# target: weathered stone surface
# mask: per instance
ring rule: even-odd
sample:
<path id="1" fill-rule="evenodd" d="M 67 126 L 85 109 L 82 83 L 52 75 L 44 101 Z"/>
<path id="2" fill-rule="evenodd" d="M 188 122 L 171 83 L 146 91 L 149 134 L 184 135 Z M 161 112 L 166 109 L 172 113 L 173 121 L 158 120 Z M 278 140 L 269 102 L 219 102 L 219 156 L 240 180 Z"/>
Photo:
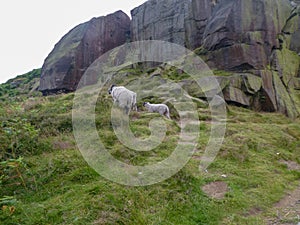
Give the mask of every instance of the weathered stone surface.
<path id="1" fill-rule="evenodd" d="M 220 88 L 223 94 L 226 101 L 234 104 L 252 108 L 254 99 L 256 97 L 257 93 L 261 91 L 262 85 L 262 78 L 258 76 L 252 74 L 246 73 L 244 74 L 233 74 L 230 76 L 216 76 L 212 78 L 218 81 Z M 204 91 L 208 92 L 211 90 L 201 90 L 195 80 L 183 80 L 180 84 L 188 93 L 195 97 L 202 98 L 206 98 Z"/>
<path id="2" fill-rule="evenodd" d="M 283 29 L 283 34 L 287 44 L 287 47 L 291 50 L 296 51 L 294 52 L 300 53 L 300 9 L 300 5 L 296 7 L 295 6 L 286 24 Z M 299 2 L 298 0 L 298 4 L 300 4 Z"/>
<path id="3" fill-rule="evenodd" d="M 293 30 L 292 40 L 290 45 L 295 49 L 298 45 L 297 38 L 298 23 L 294 22 L 290 25 L 285 24 L 291 18 L 292 6 L 288 0 L 258 0 L 254 1 L 244 0 L 179 0 L 149 0 L 142 5 L 132 10 L 132 40 L 161 40 L 173 42 L 192 49 L 197 48 L 201 46 L 208 51 L 207 58 L 207 62 L 212 66 L 221 69 L 239 70 L 260 69 L 265 69 L 270 60 L 272 50 L 280 48 L 280 44 L 277 38 L 284 28 Z"/>
<path id="4" fill-rule="evenodd" d="M 232 103 L 266 111 L 272 112 L 277 111 L 282 113 L 292 118 L 296 118 L 299 114 L 299 108 L 297 108 L 297 104 L 296 99 L 293 95 L 293 91 L 289 91 L 280 77 L 280 75 L 278 72 L 267 70 L 262 70 L 264 71 L 259 71 L 260 77 L 249 74 L 245 74 L 235 75 L 228 77 L 224 77 L 224 79 L 229 79 L 228 85 L 223 91 L 224 96 L 226 101 Z"/>
<path id="5" fill-rule="evenodd" d="M 294 81 L 293 82 L 295 86 L 294 88 L 297 90 L 300 90 L 300 77 L 294 78 Z"/>
<path id="6" fill-rule="evenodd" d="M 291 96 L 290 95 L 280 79 L 279 74 L 275 72 L 274 71 L 273 75 L 274 91 L 275 89 L 277 103 L 278 111 L 292 118 L 296 118 L 299 114 Z"/>
<path id="7" fill-rule="evenodd" d="M 227 102 L 233 103 L 245 106 L 250 106 L 250 97 L 245 94 L 242 90 L 234 87 L 229 86 L 223 91 L 224 97 Z"/>
<path id="8" fill-rule="evenodd" d="M 293 88 L 295 87 L 294 78 L 298 76 L 298 73 L 300 69 L 300 56 L 298 56 L 298 54 L 294 52 L 289 50 L 284 46 L 281 50 L 275 50 L 272 55 L 271 59 L 272 65 L 272 69 L 276 71 L 278 71 L 279 75 L 283 82 L 286 87 Z"/>
<path id="9" fill-rule="evenodd" d="M 226 86 L 223 90 L 224 97 L 226 101 L 232 103 L 248 107 L 252 107 L 255 96 L 260 90 L 262 86 L 262 78 L 251 74 L 244 73 L 246 74 L 234 74 L 231 76 L 227 77 L 223 77 L 220 83 L 220 78 L 219 80 L 220 84 L 224 83 L 224 80 L 227 80 L 227 85 Z"/>
<path id="10" fill-rule="evenodd" d="M 251 94 L 254 94 L 258 92 L 262 87 L 262 78 L 255 76 L 251 74 L 245 74 L 243 78 L 246 89 L 247 92 Z"/>
<path id="11" fill-rule="evenodd" d="M 190 4 L 188 16 L 185 21 L 185 29 L 186 35 L 185 46 L 190 49 L 195 49 L 202 45 L 204 33 L 205 31 L 208 19 L 210 18 L 216 1 L 208 0 L 192 0 Z"/>
<path id="12" fill-rule="evenodd" d="M 213 11 L 212 15 L 208 21 L 205 31 L 203 44 L 205 48 L 211 52 L 211 56 L 209 60 L 212 65 L 219 68 L 236 70 L 261 69 L 267 66 L 273 48 L 279 48 L 279 43 L 276 36 L 280 33 L 290 15 L 291 7 L 287 0 L 258 0 L 254 1 L 244 0 L 223 0 L 218 3 Z"/>
<path id="13" fill-rule="evenodd" d="M 211 97 L 212 92 L 214 94 L 218 94 L 222 92 L 222 90 L 226 88 L 229 84 L 229 80 L 227 79 L 223 79 L 223 77 L 204 77 L 206 78 L 202 78 L 196 82 L 196 80 L 190 79 L 185 79 L 179 82 L 179 85 L 192 96 L 197 98 L 206 99 L 210 97 Z M 219 88 L 214 86 L 214 82 L 210 82 L 210 79 L 216 79 L 219 84 Z M 205 83 L 209 83 L 212 85 L 205 85 Z M 200 88 L 199 84 L 200 82 L 201 86 Z"/>
<path id="14" fill-rule="evenodd" d="M 254 75 L 250 74 L 234 74 L 228 77 L 222 77 L 222 82 L 227 79 L 227 86 L 223 90 L 224 97 L 227 102 L 255 109 L 272 112 L 277 111 L 286 115 L 292 118 L 296 118 L 299 114 L 299 107 L 297 107 L 297 98 L 295 98 L 293 91 L 288 89 L 284 84 L 278 72 L 269 70 L 257 71 L 259 76 Z"/>
<path id="15" fill-rule="evenodd" d="M 199 47 L 202 43 L 202 39 L 208 18 L 211 14 L 213 4 L 211 0 L 150 0 L 131 11 L 132 19 L 132 41 L 147 40 L 160 40 L 172 42 L 192 49 Z"/>
<path id="16" fill-rule="evenodd" d="M 132 19 L 132 41 L 143 40 L 161 40 L 179 44 L 185 46 L 185 20 L 188 16 L 189 8 L 189 0 L 149 0 L 142 5 L 136 8 L 131 11 Z"/>
<path id="17" fill-rule="evenodd" d="M 67 92 L 76 90 L 77 85 L 84 72 L 90 66 L 93 61 L 106 52 L 120 45 L 124 44 L 129 37 L 130 27 L 130 19 L 126 14 L 121 11 L 118 11 L 104 17 L 94 18 L 88 22 L 78 25 L 62 38 L 55 46 L 53 50 L 46 59 L 43 65 L 40 86 L 39 90 L 46 94 L 59 92 Z"/>
<path id="18" fill-rule="evenodd" d="M 272 71 L 265 70 L 263 71 L 259 71 L 260 75 L 262 79 L 262 90 L 261 99 L 259 99 L 260 104 L 263 111 L 267 111 L 272 112 L 277 111 L 278 107 L 277 108 L 277 103 L 275 90 L 273 84 L 273 76 Z"/>

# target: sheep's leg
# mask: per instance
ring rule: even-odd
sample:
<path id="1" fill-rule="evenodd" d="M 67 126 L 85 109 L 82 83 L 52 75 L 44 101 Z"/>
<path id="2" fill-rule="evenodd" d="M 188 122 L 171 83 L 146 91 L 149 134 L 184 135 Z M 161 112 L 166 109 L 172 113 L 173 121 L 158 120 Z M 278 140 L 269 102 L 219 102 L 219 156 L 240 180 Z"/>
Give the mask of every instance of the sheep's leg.
<path id="1" fill-rule="evenodd" d="M 134 94 L 133 97 L 133 110 L 138 111 L 137 108 L 136 98 L 136 94 Z"/>
<path id="2" fill-rule="evenodd" d="M 170 117 L 169 110 L 166 110 L 164 114 L 168 119 L 172 119 Z"/>
<path id="3" fill-rule="evenodd" d="M 126 115 L 129 115 L 130 111 L 128 106 L 125 106 L 124 109 Z"/>
<path id="4" fill-rule="evenodd" d="M 169 119 L 171 119 L 169 113 L 167 113 L 166 117 Z"/>
<path id="5" fill-rule="evenodd" d="M 137 104 L 135 103 L 133 103 L 131 109 L 135 111 L 138 111 L 137 106 Z"/>
<path id="6" fill-rule="evenodd" d="M 138 111 L 136 102 L 133 107 L 133 110 Z"/>

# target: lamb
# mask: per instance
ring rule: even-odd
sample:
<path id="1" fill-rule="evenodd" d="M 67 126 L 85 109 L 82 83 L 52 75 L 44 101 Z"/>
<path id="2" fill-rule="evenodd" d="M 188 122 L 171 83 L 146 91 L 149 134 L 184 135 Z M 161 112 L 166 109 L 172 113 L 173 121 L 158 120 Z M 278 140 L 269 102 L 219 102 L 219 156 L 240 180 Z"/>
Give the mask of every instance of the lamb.
<path id="1" fill-rule="evenodd" d="M 152 104 L 148 102 L 144 102 L 143 104 L 144 108 L 145 106 L 149 112 L 156 112 L 163 116 L 165 116 L 169 119 L 171 119 L 170 117 L 169 110 L 168 106 L 165 104 Z"/>
<path id="2" fill-rule="evenodd" d="M 112 85 L 108 91 L 109 95 L 110 93 L 112 97 L 115 104 L 117 104 L 120 108 L 124 109 L 126 114 L 128 115 L 129 114 L 131 109 L 137 111 L 136 95 L 138 95 L 134 92 L 129 90 L 123 86 L 120 86 Z"/>

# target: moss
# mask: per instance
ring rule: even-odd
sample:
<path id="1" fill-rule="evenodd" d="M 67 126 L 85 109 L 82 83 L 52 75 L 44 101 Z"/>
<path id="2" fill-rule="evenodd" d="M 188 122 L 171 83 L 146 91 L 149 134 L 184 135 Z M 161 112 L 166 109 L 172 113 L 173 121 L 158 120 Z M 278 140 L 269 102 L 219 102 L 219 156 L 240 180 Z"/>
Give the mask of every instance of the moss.
<path id="1" fill-rule="evenodd" d="M 244 80 L 247 90 L 247 92 L 253 94 L 257 93 L 261 88 L 262 86 L 262 78 L 257 76 L 255 76 L 251 74 L 247 74 L 246 76 L 245 74 L 245 82 Z"/>
<path id="2" fill-rule="evenodd" d="M 225 77 L 233 75 L 232 74 L 232 72 L 223 70 L 219 70 L 215 69 L 214 71 L 213 69 L 213 74 L 216 76 L 224 76 Z"/>
<path id="3" fill-rule="evenodd" d="M 199 56 L 207 55 L 209 51 L 202 46 L 194 50 L 194 53 Z"/>
<path id="4" fill-rule="evenodd" d="M 279 73 L 273 72 L 273 83 L 276 94 L 277 103 L 278 109 L 278 111 L 290 117 L 291 118 L 296 118 L 299 114 L 299 113 L 295 107 L 295 106 L 290 96 L 282 82 L 278 74 Z"/>
<path id="5" fill-rule="evenodd" d="M 254 42 L 258 43 L 262 43 L 263 45 L 263 32 L 261 31 L 253 31 L 248 33 L 250 37 L 250 39 Z"/>
<path id="6" fill-rule="evenodd" d="M 300 63 L 300 57 L 294 52 L 287 49 L 285 45 L 284 45 L 282 49 L 283 50 L 276 50 L 276 54 L 277 64 L 276 63 L 277 68 L 276 68 L 279 72 L 279 74 L 283 77 L 283 81 L 286 86 L 294 87 L 292 82 L 294 77 L 296 77 L 298 74 Z"/>
<path id="7" fill-rule="evenodd" d="M 230 103 L 234 103 L 239 104 L 245 106 L 250 106 L 250 97 L 248 96 L 240 89 L 231 86 L 227 88 L 226 87 L 225 94 L 225 100 L 229 102 Z M 227 93 L 229 94 L 226 94 Z"/>
<path id="8" fill-rule="evenodd" d="M 300 90 L 292 89 L 290 89 L 289 92 L 293 102 L 296 108 L 299 115 L 300 115 Z"/>

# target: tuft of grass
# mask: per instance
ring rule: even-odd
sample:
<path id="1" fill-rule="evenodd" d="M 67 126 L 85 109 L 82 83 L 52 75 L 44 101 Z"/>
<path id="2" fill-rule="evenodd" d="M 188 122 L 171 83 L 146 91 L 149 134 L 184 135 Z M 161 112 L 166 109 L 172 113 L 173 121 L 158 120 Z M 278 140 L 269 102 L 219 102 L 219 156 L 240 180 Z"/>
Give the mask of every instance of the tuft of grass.
<path id="1" fill-rule="evenodd" d="M 213 70 L 213 74 L 216 76 L 224 76 L 224 77 L 228 76 L 232 76 L 232 72 L 223 70 Z"/>

